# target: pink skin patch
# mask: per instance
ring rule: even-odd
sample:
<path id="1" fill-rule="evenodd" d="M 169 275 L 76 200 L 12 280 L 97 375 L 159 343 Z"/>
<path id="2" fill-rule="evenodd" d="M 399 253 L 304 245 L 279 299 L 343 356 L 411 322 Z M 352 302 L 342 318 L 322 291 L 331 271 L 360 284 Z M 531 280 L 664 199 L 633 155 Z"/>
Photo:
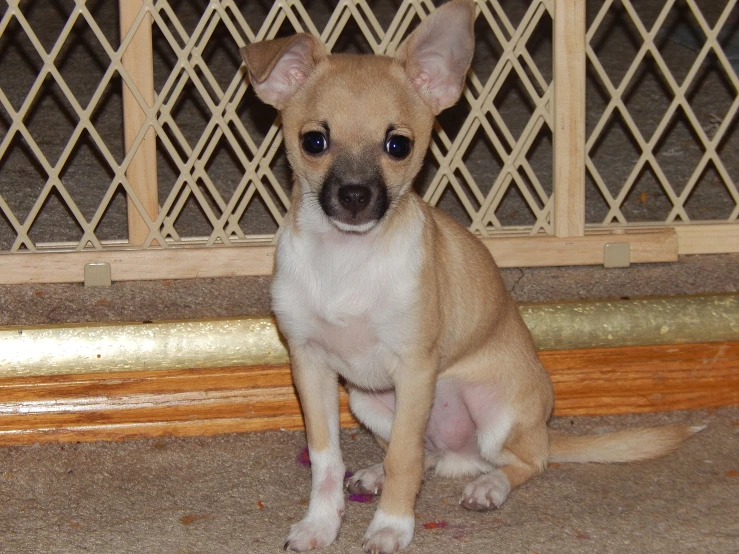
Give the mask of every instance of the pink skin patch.
<path id="1" fill-rule="evenodd" d="M 374 501 L 376 495 L 368 494 L 351 494 L 347 496 L 347 500 L 351 502 L 362 503 L 370 503 Z"/>

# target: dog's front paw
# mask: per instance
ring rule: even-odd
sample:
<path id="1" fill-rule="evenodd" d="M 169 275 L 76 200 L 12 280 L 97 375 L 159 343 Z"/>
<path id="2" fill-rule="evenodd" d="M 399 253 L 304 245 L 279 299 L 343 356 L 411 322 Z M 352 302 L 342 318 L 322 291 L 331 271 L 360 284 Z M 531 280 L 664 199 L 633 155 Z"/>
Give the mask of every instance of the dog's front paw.
<path id="1" fill-rule="evenodd" d="M 347 490 L 353 494 L 372 494 L 376 495 L 381 492 L 384 482 L 384 468 L 382 463 L 380 463 L 358 471 L 347 481 Z"/>
<path id="2" fill-rule="evenodd" d="M 505 501 L 510 490 L 510 484 L 506 475 L 500 469 L 487 474 L 482 475 L 465 487 L 460 504 L 465 508 L 478 511 L 499 508 Z"/>
<path id="3" fill-rule="evenodd" d="M 401 516 L 389 515 L 378 509 L 374 516 L 372 521 L 364 536 L 362 546 L 365 551 L 374 554 L 390 554 L 405 548 L 411 543 L 414 534 L 415 518 L 411 516 Z"/>
<path id="4" fill-rule="evenodd" d="M 338 534 L 342 518 L 338 517 L 332 520 L 313 518 L 306 518 L 298 523 L 292 525 L 284 546 L 285 550 L 300 551 L 304 551 L 326 547 L 332 543 L 336 538 Z"/>

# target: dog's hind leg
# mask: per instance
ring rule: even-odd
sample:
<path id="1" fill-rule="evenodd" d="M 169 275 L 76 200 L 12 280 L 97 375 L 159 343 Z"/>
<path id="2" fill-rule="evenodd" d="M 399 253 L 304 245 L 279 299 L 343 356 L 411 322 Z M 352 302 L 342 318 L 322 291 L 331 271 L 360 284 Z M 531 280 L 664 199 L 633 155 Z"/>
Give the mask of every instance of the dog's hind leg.
<path id="1" fill-rule="evenodd" d="M 351 388 L 349 393 L 351 410 L 361 423 L 372 431 L 375 439 L 379 443 L 383 450 L 387 452 L 389 439 L 395 408 L 395 394 L 391 391 L 380 393 L 368 392 Z M 456 477 L 473 473 L 480 473 L 488 463 L 476 456 L 470 462 L 470 455 L 450 453 L 434 449 L 424 451 L 424 470 L 437 468 L 437 474 Z M 347 488 L 350 493 L 357 494 L 379 494 L 383 489 L 385 477 L 384 464 L 379 463 L 355 472 L 347 482 Z"/>
<path id="2" fill-rule="evenodd" d="M 395 391 L 379 392 L 370 392 L 350 387 L 349 392 L 349 403 L 350 409 L 357 419 L 379 439 L 385 442 L 384 449 L 387 449 L 387 443 L 389 443 L 395 410 Z"/>
<path id="3" fill-rule="evenodd" d="M 387 451 L 395 409 L 395 397 L 394 392 L 374 393 L 351 388 L 349 394 L 350 409 L 360 422 L 374 433 L 375 438 L 385 451 Z M 359 470 L 347 481 L 347 488 L 350 493 L 359 494 L 379 494 L 383 487 L 385 478 L 384 463 L 379 463 Z"/>
<path id="4" fill-rule="evenodd" d="M 516 426 L 495 457 L 490 457 L 491 452 L 487 452 L 484 444 L 485 432 L 480 434 L 481 452 L 484 457 L 499 467 L 491 472 L 482 475 L 465 487 L 460 503 L 463 507 L 473 510 L 485 510 L 499 508 L 505 501 L 510 491 L 543 472 L 546 466 L 548 454 L 548 441 L 546 425 L 542 424 L 528 427 Z"/>

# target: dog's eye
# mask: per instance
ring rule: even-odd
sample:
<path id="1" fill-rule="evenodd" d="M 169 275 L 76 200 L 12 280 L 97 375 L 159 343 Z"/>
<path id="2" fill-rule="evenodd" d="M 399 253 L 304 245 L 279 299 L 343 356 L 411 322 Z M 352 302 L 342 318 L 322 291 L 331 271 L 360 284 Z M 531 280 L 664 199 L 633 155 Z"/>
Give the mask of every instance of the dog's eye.
<path id="1" fill-rule="evenodd" d="M 303 134 L 301 141 L 302 147 L 305 152 L 312 155 L 318 155 L 325 151 L 328 147 L 328 140 L 325 134 L 319 131 L 310 131 Z"/>
<path id="2" fill-rule="evenodd" d="M 385 151 L 392 157 L 398 159 L 406 158 L 411 153 L 411 142 L 409 138 L 401 135 L 391 135 L 387 140 L 385 144 Z"/>

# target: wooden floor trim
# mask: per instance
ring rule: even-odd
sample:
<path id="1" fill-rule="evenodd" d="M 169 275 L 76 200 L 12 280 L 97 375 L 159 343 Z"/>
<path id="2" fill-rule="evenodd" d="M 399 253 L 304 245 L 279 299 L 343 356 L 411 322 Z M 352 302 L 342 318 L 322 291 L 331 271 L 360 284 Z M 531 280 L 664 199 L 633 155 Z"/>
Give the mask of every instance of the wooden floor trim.
<path id="1" fill-rule="evenodd" d="M 31 444 L 39 442 L 117 440 L 146 437 L 206 435 L 225 433 L 302 428 L 302 419 L 287 365 L 209 369 L 139 371 L 127 373 L 0 378 L 0 445 Z M 540 352 L 540 358 L 551 375 L 556 395 L 555 416 L 636 413 L 684 409 L 711 408 L 739 404 L 739 341 L 729 342 L 552 351 Z M 341 390 L 342 425 L 358 425 L 349 413 L 346 394 Z"/>

